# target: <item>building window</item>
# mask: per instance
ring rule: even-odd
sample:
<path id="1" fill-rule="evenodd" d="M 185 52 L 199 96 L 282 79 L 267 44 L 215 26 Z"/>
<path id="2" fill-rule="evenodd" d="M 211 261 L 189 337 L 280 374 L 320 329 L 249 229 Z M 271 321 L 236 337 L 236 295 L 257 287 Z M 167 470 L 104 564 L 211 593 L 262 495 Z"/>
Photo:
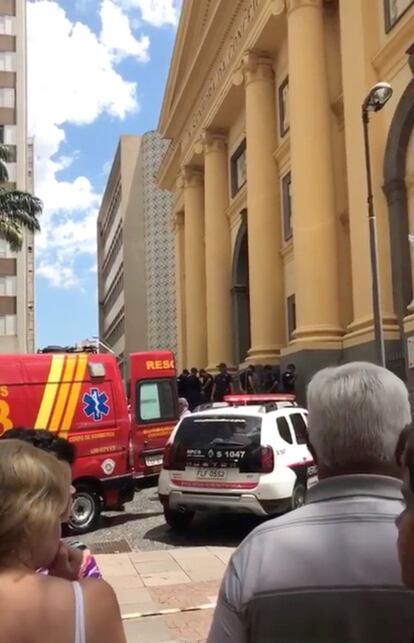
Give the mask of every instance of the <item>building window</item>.
<path id="1" fill-rule="evenodd" d="M 0 258 L 7 258 L 8 254 L 8 244 L 4 239 L 0 239 Z"/>
<path id="2" fill-rule="evenodd" d="M 246 140 L 244 139 L 235 152 L 231 158 L 231 194 L 233 198 L 245 183 L 246 183 L 247 179 L 246 168 Z"/>
<path id="3" fill-rule="evenodd" d="M 287 298 L 287 320 L 288 338 L 290 342 L 293 338 L 293 334 L 296 329 L 296 312 L 295 295 L 292 295 Z"/>
<path id="4" fill-rule="evenodd" d="M 14 58 L 12 53 L 6 52 L 0 52 L 0 71 L 7 71 L 9 72 L 16 71 L 14 65 Z"/>
<path id="5" fill-rule="evenodd" d="M 14 22 L 15 18 L 11 16 L 0 16 L 0 34 L 13 35 L 14 35 Z"/>
<path id="6" fill-rule="evenodd" d="M 282 200 L 283 220 L 284 240 L 289 241 L 292 237 L 293 232 L 292 229 L 292 210 L 291 187 L 291 172 L 288 172 L 282 179 Z"/>
<path id="7" fill-rule="evenodd" d="M 15 276 L 0 276 L 0 296 L 4 296 L 15 297 L 17 294 L 17 280 Z"/>
<path id="8" fill-rule="evenodd" d="M 0 88 L 0 107 L 7 108 L 14 108 L 15 106 L 15 90 L 10 88 Z"/>
<path id="9" fill-rule="evenodd" d="M 414 4 L 414 0 L 384 0 L 385 28 L 387 34 L 408 10 Z"/>
<path id="10" fill-rule="evenodd" d="M 16 315 L 0 315 L 0 336 L 13 336 L 17 334 L 17 319 Z"/>
<path id="11" fill-rule="evenodd" d="M 283 137 L 289 130 L 289 81 L 287 76 L 286 78 L 280 86 L 279 89 L 279 118 L 280 136 Z"/>

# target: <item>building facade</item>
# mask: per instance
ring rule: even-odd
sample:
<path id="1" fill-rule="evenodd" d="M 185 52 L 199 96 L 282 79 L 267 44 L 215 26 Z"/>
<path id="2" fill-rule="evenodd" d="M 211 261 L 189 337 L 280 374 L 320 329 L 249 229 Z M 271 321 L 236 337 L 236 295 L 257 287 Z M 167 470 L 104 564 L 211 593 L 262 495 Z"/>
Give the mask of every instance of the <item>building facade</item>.
<path id="1" fill-rule="evenodd" d="M 174 267 L 174 246 L 170 222 L 171 195 L 157 187 L 154 180 L 167 145 L 156 132 L 149 132 L 141 136 L 122 136 L 120 140 L 109 177 L 98 217 L 98 264 L 99 320 L 100 339 L 117 355 L 126 378 L 129 353 L 136 351 L 166 348 L 176 350 L 176 321 Z"/>
<path id="2" fill-rule="evenodd" d="M 28 163 L 30 158 L 33 166 L 33 146 L 28 145 L 27 130 L 26 30 L 26 3 L 18 0 L 0 0 L 0 142 L 7 145 L 9 149 L 9 160 L 8 167 L 10 187 L 26 191 L 33 191 L 33 178 Z M 5 240 L 0 240 L 0 352 L 34 352 L 34 240 L 32 234 L 26 234 L 22 250 L 17 253 L 11 252 Z"/>
<path id="3" fill-rule="evenodd" d="M 372 116 L 370 127 L 380 263 L 382 312 L 388 366 L 410 381 L 414 378 L 414 326 L 413 283 L 414 240 L 414 48 L 414 2 L 410 0 L 221 0 L 184 0 L 159 126 L 160 134 L 172 140 L 159 172 L 158 184 L 174 193 L 173 216 L 175 232 L 180 358 L 181 364 L 214 367 L 222 360 L 234 366 L 246 363 L 296 363 L 300 393 L 313 372 L 323 366 L 356 359 L 374 359 L 372 296 L 361 105 L 370 88 L 378 81 L 388 81 L 394 89 L 393 97 L 383 110 Z"/>

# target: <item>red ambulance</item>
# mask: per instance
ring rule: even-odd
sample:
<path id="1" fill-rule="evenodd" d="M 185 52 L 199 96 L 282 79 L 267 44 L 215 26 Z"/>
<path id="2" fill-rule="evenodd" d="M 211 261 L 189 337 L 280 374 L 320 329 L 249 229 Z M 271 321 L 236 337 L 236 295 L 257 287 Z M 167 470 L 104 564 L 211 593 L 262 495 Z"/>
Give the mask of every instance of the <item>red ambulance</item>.
<path id="1" fill-rule="evenodd" d="M 131 408 L 129 413 L 123 381 L 115 357 L 109 354 L 71 352 L 47 353 L 32 355 L 0 355 L 0 435 L 14 427 L 45 429 L 53 431 L 76 445 L 76 458 L 73 468 L 73 483 L 76 489 L 69 528 L 76 533 L 88 532 L 97 524 L 102 510 L 117 509 L 134 497 L 135 478 L 158 474 L 164 446 L 178 417 L 175 367 L 173 354 L 169 351 L 157 351 L 148 353 L 138 353 L 130 355 L 131 391 Z"/>

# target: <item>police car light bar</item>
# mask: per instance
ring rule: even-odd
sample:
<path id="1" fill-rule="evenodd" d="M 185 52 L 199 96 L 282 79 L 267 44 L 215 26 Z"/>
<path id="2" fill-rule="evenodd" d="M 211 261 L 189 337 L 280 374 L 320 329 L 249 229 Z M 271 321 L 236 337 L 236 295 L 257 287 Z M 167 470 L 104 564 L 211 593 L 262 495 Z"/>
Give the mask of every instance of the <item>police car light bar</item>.
<path id="1" fill-rule="evenodd" d="M 261 405 L 269 403 L 286 402 L 295 402 L 297 397 L 293 394 L 233 394 L 224 396 L 224 401 L 234 406 L 251 405 L 257 404 Z"/>

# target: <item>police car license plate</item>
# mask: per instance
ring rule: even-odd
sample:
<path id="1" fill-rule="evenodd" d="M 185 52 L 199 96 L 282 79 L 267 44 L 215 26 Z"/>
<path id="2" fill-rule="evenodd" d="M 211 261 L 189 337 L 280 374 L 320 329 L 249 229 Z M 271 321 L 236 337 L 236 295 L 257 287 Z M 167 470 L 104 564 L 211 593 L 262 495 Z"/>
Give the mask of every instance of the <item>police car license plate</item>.
<path id="1" fill-rule="evenodd" d="M 156 466 L 160 466 L 162 465 L 162 461 L 163 459 L 161 455 L 157 455 L 153 456 L 148 456 L 145 458 L 146 466 L 152 466 L 150 467 Z"/>
<path id="2" fill-rule="evenodd" d="M 206 469 L 199 469 L 197 472 L 197 478 L 206 479 L 217 479 L 222 480 L 226 478 L 227 476 L 227 471 L 222 469 L 210 469 L 204 468 Z"/>

